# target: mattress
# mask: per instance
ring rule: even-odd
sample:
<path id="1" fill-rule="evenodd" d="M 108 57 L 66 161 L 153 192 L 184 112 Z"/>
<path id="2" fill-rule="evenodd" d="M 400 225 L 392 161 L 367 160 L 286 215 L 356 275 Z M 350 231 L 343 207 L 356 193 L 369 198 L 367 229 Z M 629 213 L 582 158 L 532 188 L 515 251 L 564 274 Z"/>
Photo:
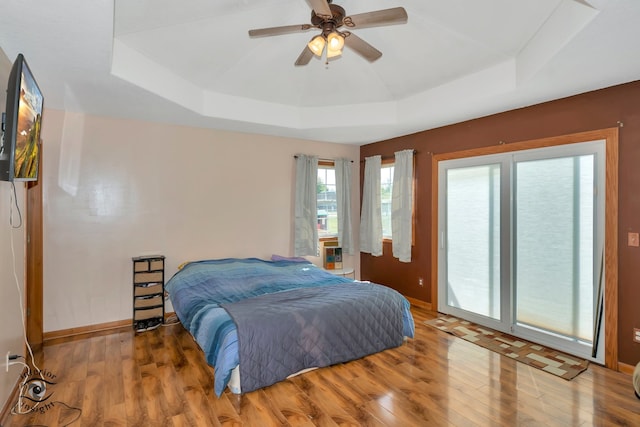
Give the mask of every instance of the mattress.
<path id="1" fill-rule="evenodd" d="M 229 313 L 244 307 L 244 312 L 268 312 L 270 316 L 292 316 L 291 310 L 281 310 L 287 303 L 273 301 L 287 301 L 297 295 L 294 299 L 303 302 L 299 313 L 306 313 L 310 309 L 318 312 L 312 316 L 314 322 L 324 323 L 323 314 L 327 307 L 348 306 L 339 300 L 334 303 L 327 299 L 348 291 L 350 285 L 362 295 L 368 294 L 369 290 L 363 290 L 364 284 L 345 277 L 336 276 L 319 268 L 308 262 L 278 261 L 267 261 L 254 258 L 199 261 L 187 264 L 167 282 L 166 287 L 177 315 L 204 352 L 207 361 L 214 369 L 214 388 L 217 395 L 221 394 L 227 384 L 233 393 L 243 392 L 242 381 L 253 381 L 250 388 L 265 386 L 286 376 L 320 365 L 324 366 L 344 361 L 345 354 L 329 354 L 325 359 L 307 360 L 313 351 L 302 350 L 298 355 L 273 355 L 261 349 L 252 349 L 255 353 L 245 352 L 245 357 L 262 359 L 257 362 L 268 365 L 279 358 L 292 359 L 287 371 L 279 371 L 270 379 L 250 379 L 252 373 L 248 368 L 254 363 L 241 363 L 242 346 L 238 334 L 238 319 L 234 319 Z M 413 337 L 414 326 L 407 300 L 396 292 L 381 285 L 367 284 L 374 292 L 389 298 L 397 308 L 389 317 L 394 321 L 392 345 L 398 345 L 405 336 Z M 359 328 L 366 329 L 368 320 L 355 320 L 351 333 L 357 341 L 362 341 Z M 350 353 L 349 357 L 365 352 L 389 347 L 390 343 L 380 343 L 373 347 L 369 345 Z M 310 303 L 316 293 L 321 294 L 324 302 L 318 304 Z M 333 344 L 319 349 L 323 352 L 331 353 Z M 311 325 L 305 324 L 303 330 L 307 333 Z M 268 305 L 251 307 L 263 301 Z M 364 335 L 371 336 L 376 334 L 366 330 Z M 295 332 L 289 339 L 298 340 Z M 240 331 L 246 329 L 246 325 L 240 324 Z M 346 298 L 362 298 L 347 295 Z M 364 311 L 380 311 L 370 308 Z M 251 344 L 255 340 L 244 340 Z"/>

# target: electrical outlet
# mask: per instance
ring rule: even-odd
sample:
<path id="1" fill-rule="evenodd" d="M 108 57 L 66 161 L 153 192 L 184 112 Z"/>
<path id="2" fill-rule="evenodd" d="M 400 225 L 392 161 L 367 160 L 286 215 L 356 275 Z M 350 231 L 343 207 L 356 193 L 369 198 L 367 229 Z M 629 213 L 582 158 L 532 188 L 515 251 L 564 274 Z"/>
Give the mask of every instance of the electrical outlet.
<path id="1" fill-rule="evenodd" d="M 418 285 L 422 287 L 423 286 L 424 286 L 423 278 L 421 276 L 418 280 Z"/>
<path id="2" fill-rule="evenodd" d="M 640 329 L 638 328 L 634 328 L 634 332 L 633 339 L 634 342 L 640 343 Z"/>
<path id="3" fill-rule="evenodd" d="M 9 367 L 11 351 L 8 351 L 6 355 L 5 366 L 6 373 L 7 372 L 9 372 Z"/>
<path id="4" fill-rule="evenodd" d="M 635 232 L 629 232 L 628 235 L 628 246 L 635 247 L 636 247 L 640 246 L 640 237 L 639 233 Z"/>

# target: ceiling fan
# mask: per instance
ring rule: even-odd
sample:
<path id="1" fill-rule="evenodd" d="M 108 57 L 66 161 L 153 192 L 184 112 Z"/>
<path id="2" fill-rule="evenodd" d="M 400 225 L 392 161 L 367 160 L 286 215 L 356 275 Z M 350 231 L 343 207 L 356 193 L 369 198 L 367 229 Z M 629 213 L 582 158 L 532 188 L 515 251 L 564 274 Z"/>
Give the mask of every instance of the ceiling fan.
<path id="1" fill-rule="evenodd" d="M 256 29 L 249 30 L 249 37 L 260 37 L 273 36 L 307 31 L 313 28 L 321 29 L 321 33 L 312 38 L 295 62 L 296 66 L 307 65 L 314 56 L 321 57 L 325 51 L 327 60 L 341 55 L 343 46 L 350 48 L 367 60 L 373 62 L 381 57 L 382 53 L 374 47 L 348 30 L 339 30 L 343 26 L 353 29 L 396 24 L 403 24 L 407 22 L 408 18 L 405 8 L 399 7 L 347 16 L 343 7 L 332 3 L 332 0 L 307 0 L 312 8 L 310 24 L 293 25 Z"/>

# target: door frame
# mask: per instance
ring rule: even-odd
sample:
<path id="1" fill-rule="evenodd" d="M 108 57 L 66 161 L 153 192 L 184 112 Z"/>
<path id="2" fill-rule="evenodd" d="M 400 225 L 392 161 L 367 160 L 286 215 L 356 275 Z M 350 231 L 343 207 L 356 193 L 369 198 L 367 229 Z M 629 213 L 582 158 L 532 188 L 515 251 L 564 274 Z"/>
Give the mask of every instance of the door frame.
<path id="1" fill-rule="evenodd" d="M 438 200 L 439 196 L 438 165 L 440 161 L 502 153 L 598 140 L 605 140 L 605 252 L 604 264 L 605 268 L 605 302 L 604 306 L 605 328 L 605 367 L 619 371 L 618 360 L 618 203 L 618 151 L 619 129 L 615 127 L 559 136 L 498 145 L 448 153 L 434 154 L 432 158 L 431 243 L 431 305 L 437 310 L 438 292 L 438 254 L 439 234 L 438 230 L 439 217 Z"/>
<path id="2" fill-rule="evenodd" d="M 25 215 L 26 225 L 25 271 L 25 312 L 26 338 L 34 350 L 39 349 L 43 342 L 43 201 L 42 192 L 43 182 L 42 166 L 43 160 L 42 143 L 39 144 L 38 180 L 26 183 L 26 202 Z"/>

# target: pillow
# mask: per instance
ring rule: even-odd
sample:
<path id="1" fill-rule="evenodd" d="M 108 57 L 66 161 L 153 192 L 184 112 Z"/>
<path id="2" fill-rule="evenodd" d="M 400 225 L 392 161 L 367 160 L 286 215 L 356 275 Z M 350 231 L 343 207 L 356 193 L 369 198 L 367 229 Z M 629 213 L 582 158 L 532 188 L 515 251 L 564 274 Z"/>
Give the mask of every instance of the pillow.
<path id="1" fill-rule="evenodd" d="M 271 261 L 287 261 L 300 262 L 304 262 L 308 263 L 311 262 L 302 257 L 287 257 L 275 254 L 274 253 L 271 257 Z"/>
<path id="2" fill-rule="evenodd" d="M 186 261 L 184 262 L 178 266 L 178 270 L 184 269 L 182 268 L 191 262 L 192 261 Z"/>

